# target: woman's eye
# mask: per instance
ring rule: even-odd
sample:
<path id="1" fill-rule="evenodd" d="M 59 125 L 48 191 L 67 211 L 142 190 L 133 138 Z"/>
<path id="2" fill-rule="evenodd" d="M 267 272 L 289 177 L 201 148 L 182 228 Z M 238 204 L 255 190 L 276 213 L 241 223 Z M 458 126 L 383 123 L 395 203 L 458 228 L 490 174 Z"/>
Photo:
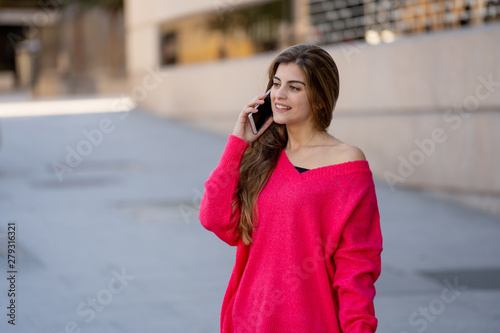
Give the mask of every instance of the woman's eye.
<path id="1" fill-rule="evenodd" d="M 298 91 L 301 89 L 295 86 L 290 86 L 291 91 L 292 90 Z"/>
<path id="2" fill-rule="evenodd" d="M 275 87 L 279 86 L 279 83 L 277 82 L 273 82 L 273 86 Z"/>

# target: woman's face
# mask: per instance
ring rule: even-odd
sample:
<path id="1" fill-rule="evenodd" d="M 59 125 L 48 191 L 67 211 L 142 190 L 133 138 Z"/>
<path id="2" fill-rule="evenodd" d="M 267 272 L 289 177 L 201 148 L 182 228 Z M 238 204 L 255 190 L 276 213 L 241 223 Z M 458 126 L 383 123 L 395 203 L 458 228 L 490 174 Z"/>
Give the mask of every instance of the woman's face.
<path id="1" fill-rule="evenodd" d="M 281 63 L 278 67 L 275 75 L 273 79 L 273 83 L 271 93 L 271 97 L 273 112 L 273 119 L 276 123 L 289 125 L 303 123 L 309 120 L 311 116 L 311 112 L 310 105 L 307 93 L 306 81 L 305 76 L 301 68 L 295 63 Z"/>

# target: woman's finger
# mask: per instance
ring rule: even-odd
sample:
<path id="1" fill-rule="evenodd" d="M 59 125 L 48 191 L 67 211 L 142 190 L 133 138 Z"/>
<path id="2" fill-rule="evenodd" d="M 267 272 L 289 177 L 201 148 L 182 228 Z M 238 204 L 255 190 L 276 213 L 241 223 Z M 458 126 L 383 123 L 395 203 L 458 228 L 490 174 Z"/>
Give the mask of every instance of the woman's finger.
<path id="1" fill-rule="evenodd" d="M 257 96 L 248 103 L 241 111 L 233 132 L 236 135 L 244 139 L 245 141 L 250 142 L 254 140 L 258 135 L 253 134 L 248 118 L 249 114 L 258 112 L 257 106 L 263 104 L 266 93 L 261 95 Z M 261 133 L 269 126 L 272 121 L 267 120 L 263 127 L 258 133 Z"/>
<path id="2" fill-rule="evenodd" d="M 266 95 L 267 94 L 265 94 L 257 96 L 249 102 L 246 106 L 247 107 L 254 107 L 258 104 L 262 104 L 264 103 L 264 99 Z"/>

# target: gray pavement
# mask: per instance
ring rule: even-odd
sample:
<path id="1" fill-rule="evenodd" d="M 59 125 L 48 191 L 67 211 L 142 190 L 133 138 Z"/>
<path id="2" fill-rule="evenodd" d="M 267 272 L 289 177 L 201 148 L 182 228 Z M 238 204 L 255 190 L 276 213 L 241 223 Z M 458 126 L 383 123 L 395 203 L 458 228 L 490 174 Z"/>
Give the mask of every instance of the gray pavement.
<path id="1" fill-rule="evenodd" d="M 197 215 L 204 182 L 217 163 L 228 135 L 214 133 L 176 120 L 161 118 L 139 111 L 119 113 L 1 119 L 0 177 L 0 265 L 3 274 L 0 280 L 0 332 L 151 332 L 217 332 L 222 299 L 234 261 L 234 249 L 226 245 L 200 226 Z M 485 333 L 500 331 L 500 219 L 436 199 L 423 193 L 399 189 L 393 192 L 382 182 L 376 182 L 384 237 L 383 272 L 377 286 L 376 309 L 380 333 L 424 332 Z M 9 285 L 5 241 L 9 221 L 16 225 L 16 326 L 8 325 Z"/>

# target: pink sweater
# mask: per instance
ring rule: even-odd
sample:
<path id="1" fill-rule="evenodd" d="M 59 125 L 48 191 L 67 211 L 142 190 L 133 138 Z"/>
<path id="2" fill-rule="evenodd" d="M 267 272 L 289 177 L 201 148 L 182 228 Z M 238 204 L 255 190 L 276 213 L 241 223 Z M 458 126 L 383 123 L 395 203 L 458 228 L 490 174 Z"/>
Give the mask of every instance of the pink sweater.
<path id="1" fill-rule="evenodd" d="M 236 231 L 240 211 L 231 217 L 231 205 L 239 177 L 239 169 L 244 152 L 249 145 L 241 139 L 230 134 L 226 146 L 218 165 L 205 183 L 205 192 L 201 201 L 199 217 L 202 225 L 230 245 L 237 245 L 235 265 L 223 301 L 221 316 L 221 332 L 315 332 L 342 332 L 346 333 L 365 332 L 375 332 L 378 323 L 374 313 L 373 299 L 375 295 L 374 283 L 380 274 L 382 243 L 377 202 L 372 175 L 367 161 L 355 161 L 313 169 L 300 174 L 288 159 L 284 149 L 280 154 L 276 169 L 260 194 L 257 203 L 259 218 L 254 235 L 254 243 L 249 246 L 244 245 Z"/>

